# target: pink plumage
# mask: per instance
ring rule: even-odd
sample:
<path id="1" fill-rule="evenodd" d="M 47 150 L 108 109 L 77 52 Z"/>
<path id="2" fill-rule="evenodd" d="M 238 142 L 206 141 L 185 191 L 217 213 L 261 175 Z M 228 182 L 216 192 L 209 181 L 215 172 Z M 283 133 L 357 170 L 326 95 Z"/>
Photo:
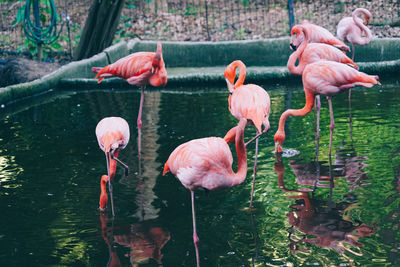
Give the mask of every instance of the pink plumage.
<path id="1" fill-rule="evenodd" d="M 325 43 L 336 47 L 341 50 L 346 51 L 350 51 L 350 48 L 343 42 L 337 38 L 331 33 L 326 29 L 320 26 L 310 23 L 307 21 L 303 21 L 300 25 L 308 29 L 309 33 L 309 37 L 310 43 Z M 290 44 L 291 48 L 295 50 L 305 40 L 304 33 L 297 34 L 295 31 L 291 30 L 291 40 Z"/>

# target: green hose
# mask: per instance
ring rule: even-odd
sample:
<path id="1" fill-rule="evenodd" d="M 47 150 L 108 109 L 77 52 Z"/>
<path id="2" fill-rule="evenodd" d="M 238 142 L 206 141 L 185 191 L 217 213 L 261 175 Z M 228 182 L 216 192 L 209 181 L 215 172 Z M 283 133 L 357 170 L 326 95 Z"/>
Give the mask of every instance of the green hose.
<path id="1" fill-rule="evenodd" d="M 56 8 L 53 0 L 48 0 L 50 4 L 50 13 L 51 17 L 50 24 L 46 27 L 41 28 L 40 23 L 39 2 L 44 0 L 26 0 L 24 19 L 23 27 L 26 36 L 30 40 L 38 44 L 51 44 L 57 40 L 62 30 L 65 20 L 62 24 L 58 32 L 57 31 L 57 17 Z M 33 15 L 35 23 L 32 22 L 31 17 L 31 5 L 33 5 Z"/>

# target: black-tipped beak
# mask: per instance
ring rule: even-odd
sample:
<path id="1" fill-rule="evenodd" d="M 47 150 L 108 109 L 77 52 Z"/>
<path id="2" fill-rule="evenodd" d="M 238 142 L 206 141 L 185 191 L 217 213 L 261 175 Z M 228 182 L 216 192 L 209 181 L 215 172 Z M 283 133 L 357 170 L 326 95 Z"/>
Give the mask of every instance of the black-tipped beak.
<path id="1" fill-rule="evenodd" d="M 298 50 L 297 49 L 297 47 L 291 43 L 290 44 L 290 48 L 294 51 Z"/>

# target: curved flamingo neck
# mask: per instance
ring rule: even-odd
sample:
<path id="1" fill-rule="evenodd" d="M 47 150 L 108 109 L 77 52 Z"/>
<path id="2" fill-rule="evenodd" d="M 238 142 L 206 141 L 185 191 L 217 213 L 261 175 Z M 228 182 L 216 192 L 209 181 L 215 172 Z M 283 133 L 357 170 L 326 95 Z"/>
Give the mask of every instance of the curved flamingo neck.
<path id="1" fill-rule="evenodd" d="M 360 14 L 367 16 L 368 15 L 364 9 L 358 8 L 353 12 L 352 17 L 355 24 L 360 28 L 362 32 L 365 32 L 366 36 L 364 37 L 360 36 L 360 40 L 359 45 L 364 45 L 368 44 L 371 40 L 372 38 L 372 34 L 370 29 L 362 23 L 360 21 L 358 17 L 359 13 Z"/>
<path id="2" fill-rule="evenodd" d="M 233 67 L 234 65 L 234 70 L 235 72 L 238 67 L 239 69 L 239 76 L 237 80 L 234 85 L 234 89 L 235 89 L 243 85 L 245 79 L 246 73 L 246 68 L 243 62 L 241 61 L 235 61 Z"/>
<path id="3" fill-rule="evenodd" d="M 100 185 L 101 189 L 100 200 L 99 199 L 100 210 L 104 210 L 106 207 L 108 201 L 108 197 L 106 187 L 106 185 L 108 181 L 108 176 L 106 175 L 102 175 Z"/>
<path id="4" fill-rule="evenodd" d="M 300 29 L 304 34 L 304 40 L 300 45 L 296 51 L 291 54 L 287 63 L 287 67 L 288 67 L 290 73 L 298 75 L 302 75 L 305 66 L 302 62 L 301 57 L 303 53 L 309 42 L 309 34 L 307 29 L 303 27 L 299 27 Z M 299 60 L 299 63 L 296 67 L 296 63 L 297 59 Z"/>
<path id="5" fill-rule="evenodd" d="M 284 112 L 283 113 L 280 118 L 279 123 L 278 129 L 274 137 L 277 146 L 275 151 L 282 152 L 281 147 L 280 147 L 283 143 L 285 139 L 285 130 L 284 128 L 286 119 L 290 116 L 304 116 L 309 113 L 312 109 L 313 108 L 315 95 L 306 88 L 305 89 L 306 102 L 304 107 L 300 109 L 289 109 Z"/>
<path id="6" fill-rule="evenodd" d="M 232 184 L 232 186 L 240 184 L 244 181 L 247 175 L 247 154 L 244 142 L 244 131 L 247 123 L 247 119 L 243 118 L 242 118 L 236 128 L 235 143 L 238 162 L 238 169 L 236 173 L 234 173 Z"/>

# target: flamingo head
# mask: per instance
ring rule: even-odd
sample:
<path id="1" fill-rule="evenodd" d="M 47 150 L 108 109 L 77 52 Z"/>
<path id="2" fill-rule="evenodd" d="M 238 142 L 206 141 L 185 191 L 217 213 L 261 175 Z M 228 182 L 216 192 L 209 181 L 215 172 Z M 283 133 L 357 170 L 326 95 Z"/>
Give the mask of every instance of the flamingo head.
<path id="1" fill-rule="evenodd" d="M 102 175 L 101 180 L 101 193 L 99 203 L 100 208 L 99 206 L 100 211 L 104 211 L 107 205 L 108 200 L 108 196 L 106 190 L 106 185 L 108 181 L 109 180 L 107 175 Z"/>
<path id="2" fill-rule="evenodd" d="M 231 94 L 236 87 L 243 85 L 244 79 L 246 72 L 246 68 L 244 64 L 241 60 L 235 60 L 227 66 L 224 72 L 224 76 L 227 83 L 228 89 Z M 239 77 L 235 84 L 236 73 L 236 69 L 239 68 Z"/>
<path id="3" fill-rule="evenodd" d="M 291 35 L 290 48 L 295 51 L 305 39 L 305 37 L 303 31 L 303 27 L 302 27 L 299 25 L 295 25 L 291 30 Z"/>
<path id="4" fill-rule="evenodd" d="M 149 79 L 149 83 L 153 86 L 157 87 L 161 86 L 165 86 L 167 83 L 167 73 L 162 55 L 162 48 L 161 43 L 157 43 L 157 49 L 155 55 L 153 59 L 151 72 L 153 73 Z"/>
<path id="5" fill-rule="evenodd" d="M 372 14 L 366 9 L 362 8 L 360 8 L 362 11 L 363 23 L 366 27 L 369 23 L 371 18 L 372 18 Z"/>
<path id="6" fill-rule="evenodd" d="M 275 133 L 274 137 L 275 143 L 275 152 L 277 152 L 281 153 L 282 151 L 282 147 L 281 147 L 285 139 L 285 132 L 280 130 L 279 130 Z"/>

